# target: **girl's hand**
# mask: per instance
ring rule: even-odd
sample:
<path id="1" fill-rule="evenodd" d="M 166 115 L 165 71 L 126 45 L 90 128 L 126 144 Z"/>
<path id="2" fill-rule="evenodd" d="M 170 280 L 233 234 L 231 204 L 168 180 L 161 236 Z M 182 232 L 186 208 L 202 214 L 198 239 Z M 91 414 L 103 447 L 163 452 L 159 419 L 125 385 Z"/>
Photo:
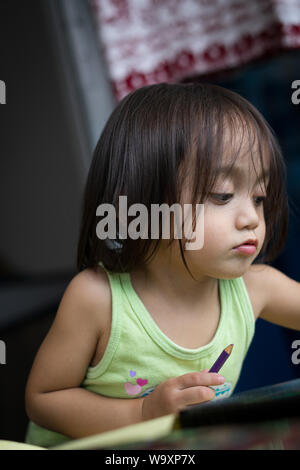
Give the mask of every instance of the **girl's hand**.
<path id="1" fill-rule="evenodd" d="M 216 373 L 210 373 L 206 369 L 200 372 L 193 372 L 169 379 L 158 385 L 152 393 L 143 399 L 142 408 L 142 420 L 152 419 L 169 414 L 178 412 L 187 406 L 212 400 L 215 396 L 215 391 L 208 386 L 215 385 L 219 385 L 224 383 L 224 377 Z"/>

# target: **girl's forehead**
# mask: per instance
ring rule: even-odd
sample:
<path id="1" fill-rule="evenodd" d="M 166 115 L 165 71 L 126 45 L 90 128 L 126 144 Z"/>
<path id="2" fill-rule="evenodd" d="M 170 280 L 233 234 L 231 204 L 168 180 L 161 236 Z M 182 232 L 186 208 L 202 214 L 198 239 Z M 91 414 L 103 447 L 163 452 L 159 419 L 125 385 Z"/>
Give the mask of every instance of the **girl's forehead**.
<path id="1" fill-rule="evenodd" d="M 241 176 L 244 174 L 252 174 L 252 173 L 260 175 L 261 173 L 268 174 L 270 164 L 269 159 L 267 155 L 261 155 L 253 154 L 255 155 L 238 156 L 234 159 L 227 158 L 223 158 L 220 165 L 217 167 L 216 172 L 218 176 L 225 176 L 232 175 Z"/>
<path id="2" fill-rule="evenodd" d="M 239 185 L 241 184 L 246 185 L 249 187 L 253 187 L 258 184 L 262 187 L 268 187 L 269 181 L 269 167 L 265 165 L 263 167 L 260 160 L 261 159 L 257 158 L 253 161 L 245 158 L 243 159 L 237 159 L 233 166 L 229 165 L 222 166 L 217 172 L 215 181 L 229 181 L 235 184 Z"/>
<path id="3" fill-rule="evenodd" d="M 268 146 L 265 139 L 262 139 L 247 129 L 247 132 L 236 132 L 234 133 L 226 131 L 224 138 L 224 144 L 221 158 L 219 158 L 217 171 L 221 174 L 229 174 L 233 172 L 237 173 L 246 171 L 251 173 L 254 172 L 259 174 L 263 171 L 265 172 L 269 169 L 270 163 L 270 155 Z"/>

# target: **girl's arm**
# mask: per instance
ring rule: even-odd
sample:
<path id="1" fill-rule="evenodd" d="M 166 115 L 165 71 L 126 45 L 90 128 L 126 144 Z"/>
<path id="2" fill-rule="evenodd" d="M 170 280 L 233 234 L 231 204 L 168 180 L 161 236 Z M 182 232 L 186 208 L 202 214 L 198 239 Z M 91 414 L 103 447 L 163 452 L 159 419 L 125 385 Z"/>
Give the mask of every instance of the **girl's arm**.
<path id="1" fill-rule="evenodd" d="M 27 383 L 25 400 L 27 413 L 31 420 L 41 426 L 73 438 L 79 438 L 110 430 L 177 412 L 186 406 L 211 400 L 216 394 L 209 386 L 223 383 L 224 379 L 217 374 L 206 371 L 192 372 L 163 381 L 147 398 L 121 399 L 105 397 L 80 388 L 87 369 L 95 352 L 98 340 L 111 321 L 111 299 L 110 288 L 105 274 L 96 274 L 86 270 L 76 276 L 69 285 L 60 304 L 55 320 L 36 357 Z"/>
<path id="2" fill-rule="evenodd" d="M 247 286 L 252 293 L 253 300 L 260 305 L 257 311 L 257 316 L 275 324 L 292 329 L 300 330 L 300 283 L 290 278 L 275 268 L 264 264 L 251 265 L 248 272 L 244 276 Z"/>
<path id="3" fill-rule="evenodd" d="M 88 269 L 74 277 L 67 288 L 58 309 L 55 320 L 36 357 L 27 383 L 25 398 L 26 410 L 29 418 L 37 424 L 46 428 L 66 435 L 72 438 L 79 438 L 141 421 L 141 411 L 142 399 L 123 399 L 107 398 L 80 388 L 87 369 L 95 352 L 99 337 L 104 328 L 111 319 L 111 297 L 109 285 L 104 275 L 94 273 Z"/>
<path id="4" fill-rule="evenodd" d="M 27 405 L 28 413 L 32 421 L 39 425 L 51 430 L 65 435 L 73 439 L 76 439 L 115 429 L 142 421 L 142 407 L 143 399 L 119 399 L 106 397 L 93 393 L 81 388 L 76 387 L 62 390 L 39 394 L 32 398 L 32 403 Z"/>

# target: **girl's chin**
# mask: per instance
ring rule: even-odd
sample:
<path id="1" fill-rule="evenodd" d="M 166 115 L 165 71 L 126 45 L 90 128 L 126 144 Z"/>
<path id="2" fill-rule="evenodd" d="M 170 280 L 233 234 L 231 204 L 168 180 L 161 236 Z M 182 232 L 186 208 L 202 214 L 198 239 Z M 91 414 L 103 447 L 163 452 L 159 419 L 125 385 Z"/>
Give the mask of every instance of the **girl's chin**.
<path id="1" fill-rule="evenodd" d="M 243 266 L 233 266 L 226 269 L 227 268 L 217 270 L 212 277 L 214 277 L 218 279 L 222 279 L 226 280 L 233 279 L 240 277 L 247 273 L 252 263 L 243 263 Z"/>
<path id="2" fill-rule="evenodd" d="M 207 265 L 205 270 L 201 269 L 205 262 L 204 260 L 200 267 L 200 261 L 198 261 L 199 265 L 195 263 L 195 260 L 187 260 L 187 264 L 193 275 L 196 279 L 201 278 L 204 276 L 207 276 L 211 278 L 228 280 L 237 278 L 242 276 L 247 273 L 250 267 L 254 261 L 253 257 L 238 256 L 238 257 L 231 258 L 218 263 L 212 266 Z"/>

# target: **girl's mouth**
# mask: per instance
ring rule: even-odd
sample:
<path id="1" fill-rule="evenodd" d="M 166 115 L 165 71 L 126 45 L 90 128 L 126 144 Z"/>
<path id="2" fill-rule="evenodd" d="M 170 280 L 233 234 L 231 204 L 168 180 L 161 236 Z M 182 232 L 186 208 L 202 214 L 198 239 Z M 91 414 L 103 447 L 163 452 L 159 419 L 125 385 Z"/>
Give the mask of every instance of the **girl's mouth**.
<path id="1" fill-rule="evenodd" d="M 257 248 L 255 244 L 242 244 L 244 245 L 240 245 L 234 248 L 234 251 L 244 254 L 248 255 L 252 255 L 256 252 Z"/>

